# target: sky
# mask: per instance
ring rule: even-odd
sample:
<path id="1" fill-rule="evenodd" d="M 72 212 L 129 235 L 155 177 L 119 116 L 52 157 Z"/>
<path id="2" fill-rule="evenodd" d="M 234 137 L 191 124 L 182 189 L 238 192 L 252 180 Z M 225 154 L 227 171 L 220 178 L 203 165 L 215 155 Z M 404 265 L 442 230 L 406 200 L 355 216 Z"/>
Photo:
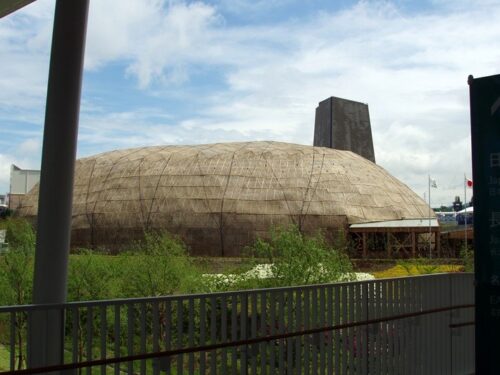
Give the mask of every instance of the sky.
<path id="1" fill-rule="evenodd" d="M 464 196 L 464 174 L 471 177 L 470 122 L 467 76 L 481 77 L 500 73 L 500 1 L 486 0 L 363 1 L 333 0 L 208 0 L 204 1 L 158 0 L 91 0 L 89 15 L 78 142 L 78 158 L 110 150 L 148 145 L 197 144 L 236 141 L 270 140 L 312 145 L 315 108 L 322 99 L 335 96 L 367 103 L 369 108 L 377 163 L 423 197 L 428 191 L 428 175 L 438 184 L 431 192 L 431 206 L 450 205 L 456 195 Z M 55 0 L 39 0 L 0 20 L 0 194 L 9 191 L 10 165 L 15 164 L 24 169 L 40 169 L 41 150 L 52 26 Z"/>

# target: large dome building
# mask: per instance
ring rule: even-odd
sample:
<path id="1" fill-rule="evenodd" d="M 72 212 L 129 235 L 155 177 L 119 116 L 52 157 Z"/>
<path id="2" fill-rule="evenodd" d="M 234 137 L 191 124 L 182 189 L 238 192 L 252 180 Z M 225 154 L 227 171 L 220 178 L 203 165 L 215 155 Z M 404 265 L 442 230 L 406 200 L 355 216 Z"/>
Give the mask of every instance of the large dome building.
<path id="1" fill-rule="evenodd" d="M 306 232 L 314 232 L 321 229 L 330 234 L 356 226 L 384 222 L 421 222 L 429 217 L 429 207 L 420 197 L 378 165 L 352 152 L 320 147 L 274 142 L 249 142 L 186 146 L 160 146 L 112 151 L 77 160 L 73 201 L 72 246 L 117 247 L 141 236 L 147 229 L 163 229 L 181 237 L 187 244 L 192 255 L 236 256 L 258 236 L 266 234 L 272 226 L 294 224 Z M 34 187 L 24 202 L 19 214 L 36 217 L 38 188 Z"/>

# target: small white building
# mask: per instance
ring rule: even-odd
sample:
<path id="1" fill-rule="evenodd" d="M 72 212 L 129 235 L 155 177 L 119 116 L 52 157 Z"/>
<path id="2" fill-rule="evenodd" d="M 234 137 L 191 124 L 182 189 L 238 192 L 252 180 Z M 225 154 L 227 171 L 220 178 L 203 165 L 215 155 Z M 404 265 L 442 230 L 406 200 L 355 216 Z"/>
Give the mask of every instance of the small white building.
<path id="1" fill-rule="evenodd" d="M 40 179 L 40 170 L 34 170 L 22 169 L 12 163 L 11 168 L 10 179 L 9 204 L 9 208 L 14 209 L 18 208 L 21 203 L 23 197 L 32 189 L 34 185 L 38 183 Z"/>

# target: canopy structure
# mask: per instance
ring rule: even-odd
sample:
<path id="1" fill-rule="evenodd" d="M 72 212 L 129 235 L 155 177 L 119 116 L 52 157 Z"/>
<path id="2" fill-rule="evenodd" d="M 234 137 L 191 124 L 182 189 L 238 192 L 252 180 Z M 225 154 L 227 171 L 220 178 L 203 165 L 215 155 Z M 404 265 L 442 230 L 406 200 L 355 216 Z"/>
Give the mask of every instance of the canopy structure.
<path id="1" fill-rule="evenodd" d="M 428 257 L 441 257 L 441 247 L 440 226 L 436 217 L 429 218 L 392 220 L 390 221 L 382 221 L 354 224 L 350 225 L 349 232 L 355 245 L 354 250 L 359 257 L 364 258 L 372 257 L 381 258 L 405 258 Z"/>
<path id="2" fill-rule="evenodd" d="M 19 9 L 35 1 L 36 0 L 2 0 L 0 3 L 0 18 L 1 18 L 9 14 L 14 12 Z"/>

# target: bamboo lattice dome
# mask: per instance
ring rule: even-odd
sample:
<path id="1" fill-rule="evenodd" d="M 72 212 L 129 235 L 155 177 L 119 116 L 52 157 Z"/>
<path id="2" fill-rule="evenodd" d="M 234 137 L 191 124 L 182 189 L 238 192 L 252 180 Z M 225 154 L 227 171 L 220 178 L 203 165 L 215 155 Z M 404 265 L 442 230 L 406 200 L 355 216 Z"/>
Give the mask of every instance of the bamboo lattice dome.
<path id="1" fill-rule="evenodd" d="M 242 248 L 253 241 L 256 236 L 266 234 L 271 226 L 295 223 L 302 229 L 311 232 L 321 228 L 328 232 L 344 229 L 350 224 L 390 220 L 428 218 L 429 206 L 410 189 L 379 166 L 351 152 L 319 147 L 273 142 L 246 142 L 188 146 L 158 146 L 112 151 L 81 159 L 76 162 L 72 227 L 72 245 L 77 246 L 105 246 L 122 244 L 141 235 L 145 229 L 161 228 L 180 236 L 188 245 L 193 255 L 238 256 Z M 38 189 L 37 185 L 30 193 L 20 211 L 22 216 L 36 216 Z"/>

